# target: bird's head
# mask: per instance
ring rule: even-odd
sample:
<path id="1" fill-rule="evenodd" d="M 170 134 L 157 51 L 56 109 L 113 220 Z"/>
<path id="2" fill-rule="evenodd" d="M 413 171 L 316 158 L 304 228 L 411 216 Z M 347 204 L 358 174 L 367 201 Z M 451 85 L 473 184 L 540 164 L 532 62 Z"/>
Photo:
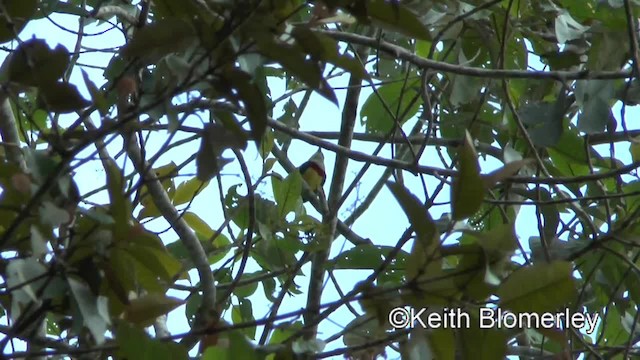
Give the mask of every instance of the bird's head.
<path id="1" fill-rule="evenodd" d="M 324 171 L 324 156 L 320 149 L 315 153 L 313 154 L 309 160 L 309 161 L 314 163 L 321 167 Z"/>

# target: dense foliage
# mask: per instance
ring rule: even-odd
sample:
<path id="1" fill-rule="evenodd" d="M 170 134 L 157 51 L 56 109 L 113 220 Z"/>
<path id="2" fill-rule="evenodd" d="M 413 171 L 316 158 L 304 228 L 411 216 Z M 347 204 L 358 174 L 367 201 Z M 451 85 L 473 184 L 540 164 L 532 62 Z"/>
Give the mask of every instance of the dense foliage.
<path id="1" fill-rule="evenodd" d="M 186 359 L 189 354 L 207 359 L 284 359 L 341 356 L 358 359 L 400 355 L 409 359 L 503 359 L 507 354 L 530 358 L 626 358 L 639 355 L 640 249 L 640 182 L 635 168 L 640 164 L 640 144 L 631 114 L 640 97 L 638 27 L 640 0 L 484 0 L 453 1 L 317 0 L 128 0 L 23 0 L 0 2 L 0 40 L 7 55 L 0 69 L 0 192 L 1 310 L 8 325 L 0 327 L 0 347 L 8 358 L 53 356 L 81 358 Z M 481 326 L 480 309 L 498 309 L 516 314 L 577 313 L 600 316 L 592 334 L 565 321 L 546 326 L 509 329 Z M 332 155 L 324 192 L 312 193 L 289 156 L 301 141 Z M 425 311 L 421 319 L 455 309 L 471 315 L 468 325 L 393 328 L 388 314 L 396 307 Z M 378 215 L 396 239 L 357 234 L 358 221 L 389 195 L 398 211 Z M 51 22 L 76 38 L 75 49 L 59 45 L 43 31 L 24 37 L 24 27 Z M 208 190 L 218 187 L 220 201 L 203 214 L 192 210 L 192 204 Z M 309 111 L 316 97 L 340 110 L 343 117 L 330 121 Z M 342 330 L 327 333 L 328 316 L 343 311 Z M 165 315 L 186 317 L 191 331 L 177 331 Z M 280 307 L 287 297 L 305 299 L 303 310 Z M 356 277 L 357 285 L 343 288 L 336 273 Z M 334 131 L 306 131 L 312 122 L 326 122 Z M 341 296 L 331 302 L 323 293 L 330 281 Z M 92 180 L 78 175 L 91 166 L 102 169 Z M 260 165 L 249 163 L 244 155 L 258 148 Z M 104 65 L 83 61 L 96 53 L 107 59 Z M 96 42 L 119 39 L 119 46 L 95 48 Z M 237 172 L 233 186 L 223 185 L 222 175 Z M 259 302 L 268 304 L 269 314 L 258 313 Z"/>

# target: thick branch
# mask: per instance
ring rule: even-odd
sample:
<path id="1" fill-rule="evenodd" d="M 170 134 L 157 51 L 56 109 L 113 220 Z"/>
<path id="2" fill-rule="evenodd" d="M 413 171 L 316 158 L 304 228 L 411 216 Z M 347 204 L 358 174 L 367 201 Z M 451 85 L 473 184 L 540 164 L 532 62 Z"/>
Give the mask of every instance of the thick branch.
<path id="1" fill-rule="evenodd" d="M 178 235 L 187 250 L 192 261 L 199 275 L 203 296 L 201 306 L 193 328 L 196 329 L 207 326 L 210 320 L 216 316 L 215 311 L 216 287 L 215 289 L 214 280 L 206 254 L 200 242 L 194 233 L 173 205 L 167 193 L 162 186 L 160 181 L 152 170 L 151 166 L 143 159 L 141 149 L 136 141 L 124 141 L 129 144 L 127 151 L 137 171 L 144 180 L 152 199 L 162 215 Z M 194 339 L 187 337 L 182 340 L 188 342 L 186 345 L 190 347 L 195 344 Z"/>
<path id="2" fill-rule="evenodd" d="M 104 6 L 99 8 L 94 17 L 98 19 L 105 20 L 105 21 L 114 16 L 116 16 L 128 23 L 130 25 L 134 25 L 134 26 L 138 24 L 138 19 L 133 15 L 129 13 L 123 8 L 119 6 Z"/>
<path id="3" fill-rule="evenodd" d="M 336 154 L 336 158 L 331 185 L 328 197 L 328 211 L 323 218 L 324 230 L 317 240 L 322 246 L 323 250 L 313 254 L 307 303 L 307 313 L 305 313 L 305 325 L 314 322 L 319 313 L 324 281 L 325 265 L 327 261 L 337 225 L 339 208 L 343 190 L 346 171 L 349 159 L 345 154 Z M 344 106 L 339 141 L 339 146 L 350 149 L 357 115 L 357 107 L 360 94 L 362 79 L 356 75 L 351 75 Z M 311 327 L 306 336 L 311 339 L 317 337 L 317 325 Z"/>
<path id="4" fill-rule="evenodd" d="M 269 121 L 268 124 L 273 128 L 286 133 L 310 144 L 316 145 L 339 154 L 343 154 L 355 161 L 368 162 L 378 165 L 396 169 L 402 169 L 413 173 L 424 174 L 443 177 L 454 177 L 458 176 L 458 171 L 454 170 L 414 164 L 394 159 L 388 159 L 370 155 L 334 144 L 317 138 L 309 134 L 298 131 L 290 128 L 285 125 L 275 121 Z M 537 177 L 515 176 L 505 178 L 504 182 L 532 184 L 559 184 L 576 183 L 603 179 L 628 173 L 640 166 L 640 162 L 635 162 L 611 171 L 571 177 Z"/>
<path id="5" fill-rule="evenodd" d="M 420 145 L 425 144 L 425 134 L 411 135 L 407 137 L 398 136 L 398 135 L 388 138 L 383 135 L 364 133 L 353 133 L 353 139 L 361 141 L 382 142 L 397 144 L 406 144 L 407 142 L 412 145 Z M 457 147 L 461 145 L 462 141 L 458 139 L 447 139 L 430 137 L 426 142 L 427 146 Z M 476 145 L 476 149 L 481 153 L 485 153 L 502 161 L 502 150 L 485 143 L 480 143 Z M 324 139 L 338 139 L 341 133 L 337 132 L 310 131 L 307 134 Z"/>
<path id="6" fill-rule="evenodd" d="M 414 54 L 407 50 L 401 47 L 375 38 L 349 33 L 334 31 L 318 31 L 337 40 L 353 44 L 362 45 L 385 52 L 398 59 L 406 61 L 423 70 L 427 69 L 456 74 L 478 77 L 497 79 L 511 78 L 530 79 L 553 79 L 561 81 L 585 79 L 615 79 L 628 78 L 632 76 L 632 71 L 602 71 L 598 72 L 586 70 L 574 71 L 537 71 L 498 69 L 488 69 L 463 66 L 427 59 Z"/>
<path id="7" fill-rule="evenodd" d="M 26 172 L 26 166 L 20 147 L 19 133 L 18 132 L 15 119 L 11 105 L 7 94 L 0 94 L 0 135 L 4 143 L 5 152 L 8 160 L 10 162 L 18 165 L 22 171 Z"/>

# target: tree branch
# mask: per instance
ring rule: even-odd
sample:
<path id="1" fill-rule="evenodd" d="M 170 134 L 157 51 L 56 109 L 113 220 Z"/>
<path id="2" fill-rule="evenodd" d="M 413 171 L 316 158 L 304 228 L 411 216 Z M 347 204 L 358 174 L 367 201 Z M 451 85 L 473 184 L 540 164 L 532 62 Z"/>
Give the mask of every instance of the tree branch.
<path id="1" fill-rule="evenodd" d="M 509 78 L 530 79 L 554 79 L 560 81 L 586 79 L 622 79 L 632 77 L 632 72 L 627 70 L 619 71 L 598 71 L 600 72 L 586 70 L 572 71 L 542 71 L 510 70 L 504 69 L 500 70 L 471 67 L 456 65 L 424 58 L 414 54 L 407 50 L 399 46 L 375 38 L 349 33 L 334 31 L 329 31 L 315 30 L 337 40 L 353 44 L 363 45 L 389 54 L 395 58 L 406 61 L 423 70 L 427 69 L 456 74 L 478 77 L 497 79 Z"/>
<path id="2" fill-rule="evenodd" d="M 215 309 L 216 291 L 214 280 L 206 254 L 200 242 L 194 233 L 173 205 L 167 193 L 162 186 L 160 181 L 156 176 L 151 167 L 142 156 L 140 145 L 135 141 L 124 140 L 126 145 L 128 142 L 127 152 L 136 170 L 144 180 L 153 201 L 160 212 L 176 233 L 184 245 L 198 273 L 203 293 L 202 300 L 193 328 L 193 330 L 208 326 L 211 320 L 218 316 Z M 189 348 L 196 344 L 197 339 L 186 337 L 181 342 Z M 124 134 L 125 138 L 131 134 Z"/>
<path id="3" fill-rule="evenodd" d="M 328 259 L 338 221 L 338 213 L 343 190 L 346 171 L 348 165 L 349 157 L 344 154 L 336 154 L 336 158 L 330 190 L 328 196 L 328 211 L 323 217 L 323 230 L 316 240 L 320 243 L 322 250 L 313 254 L 312 261 L 305 318 L 305 324 L 308 325 L 315 321 L 319 314 L 324 282 L 325 265 Z M 342 121 L 338 145 L 344 148 L 350 148 L 357 116 L 358 102 L 360 96 L 362 79 L 359 75 L 351 74 L 342 115 Z M 308 339 L 315 339 L 317 335 L 317 324 L 309 327 L 309 332 L 304 335 Z"/>
<path id="4" fill-rule="evenodd" d="M 20 141 L 15 119 L 8 95 L 5 91 L 0 92 L 0 135 L 4 143 L 5 151 L 8 161 L 17 165 L 18 165 L 23 172 L 27 172 L 26 164 L 20 148 Z"/>

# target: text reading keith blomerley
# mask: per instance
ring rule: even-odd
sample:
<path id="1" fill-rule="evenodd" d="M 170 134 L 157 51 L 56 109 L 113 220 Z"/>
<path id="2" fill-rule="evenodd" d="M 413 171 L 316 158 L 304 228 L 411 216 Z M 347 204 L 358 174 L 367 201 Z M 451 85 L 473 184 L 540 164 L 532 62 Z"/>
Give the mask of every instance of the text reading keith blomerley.
<path id="1" fill-rule="evenodd" d="M 550 329 L 564 327 L 584 330 L 589 334 L 594 332 L 599 317 L 598 313 L 590 314 L 577 312 L 573 313 L 569 309 L 559 312 L 533 313 L 513 313 L 497 308 L 479 308 L 479 328 L 505 328 L 509 329 L 520 328 L 546 328 Z M 410 326 L 419 326 L 432 329 L 439 328 L 469 328 L 471 324 L 471 317 L 469 313 L 459 308 L 447 308 L 442 312 L 434 312 L 428 313 L 426 309 L 416 309 L 400 307 L 392 309 L 389 315 L 389 323 L 396 328 L 404 328 Z"/>

